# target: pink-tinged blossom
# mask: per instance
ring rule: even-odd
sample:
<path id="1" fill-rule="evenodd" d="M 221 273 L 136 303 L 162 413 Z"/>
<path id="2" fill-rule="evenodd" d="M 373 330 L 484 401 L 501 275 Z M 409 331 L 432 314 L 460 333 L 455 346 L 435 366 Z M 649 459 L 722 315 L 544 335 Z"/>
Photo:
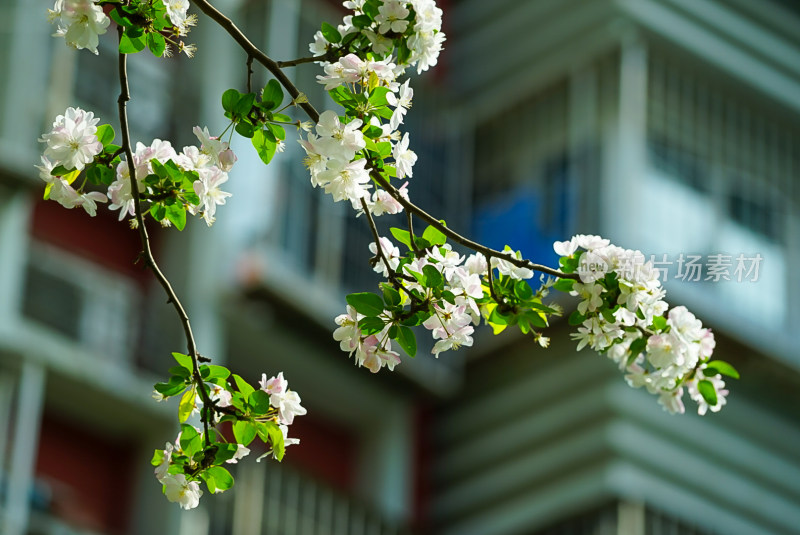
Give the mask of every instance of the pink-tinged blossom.
<path id="1" fill-rule="evenodd" d="M 497 269 L 502 274 L 518 280 L 529 279 L 533 277 L 533 271 L 528 268 L 523 267 L 519 267 L 504 259 L 496 257 L 492 257 L 491 260 L 492 267 Z M 506 246 L 503 252 L 506 255 L 517 260 L 522 260 L 522 256 L 520 251 L 514 251 L 508 246 Z"/>
<path id="2" fill-rule="evenodd" d="M 261 380 L 259 381 L 260 389 L 269 394 L 282 394 L 288 390 L 288 381 L 283 377 L 283 372 L 279 372 L 279 375 L 267 379 L 266 374 L 262 374 Z"/>
<path id="3" fill-rule="evenodd" d="M 162 482 L 166 476 L 171 462 L 171 458 L 173 450 L 173 445 L 167 442 L 165 448 L 163 452 L 162 462 L 154 469 L 154 473 L 158 481 Z"/>
<path id="4" fill-rule="evenodd" d="M 392 154 L 394 159 L 398 178 L 403 178 L 406 176 L 413 177 L 413 167 L 417 160 L 417 156 L 414 151 L 410 150 L 408 147 L 410 142 L 408 133 L 405 133 L 401 141 L 400 141 L 393 147 Z"/>
<path id="5" fill-rule="evenodd" d="M 166 474 L 161 482 L 165 485 L 165 495 L 170 502 L 175 502 L 179 503 L 180 507 L 186 510 L 196 508 L 199 504 L 200 499 L 203 494 L 198 482 L 187 480 L 185 474 Z"/>
<path id="6" fill-rule="evenodd" d="M 555 242 L 553 246 L 555 251 L 559 256 L 566 257 L 572 256 L 579 246 L 574 238 L 567 241 Z"/>
<path id="7" fill-rule="evenodd" d="M 407 79 L 398 89 L 398 96 L 391 92 L 386 94 L 387 103 L 395 109 L 390 119 L 390 125 L 393 130 L 396 130 L 402 122 L 407 110 L 412 106 L 413 90 L 409 85 L 411 79 Z"/>
<path id="8" fill-rule="evenodd" d="M 53 9 L 49 11 L 48 19 L 57 24 L 57 29 L 54 36 L 64 37 L 67 45 L 77 49 L 87 49 L 97 55 L 98 53 L 99 35 L 105 34 L 111 21 L 105 14 L 102 8 L 91 0 L 56 0 Z"/>
<path id="9" fill-rule="evenodd" d="M 358 327 L 358 322 L 363 316 L 357 313 L 353 306 L 347 305 L 347 313 L 340 315 L 335 318 L 335 323 L 340 326 L 333 332 L 334 340 L 339 341 L 341 350 L 352 354 L 358 347 L 360 339 L 361 333 Z"/>
<path id="10" fill-rule="evenodd" d="M 270 403 L 274 408 L 278 409 L 278 413 L 279 423 L 287 425 L 291 425 L 295 417 L 305 415 L 307 411 L 301 404 L 301 398 L 297 393 L 287 388 L 283 393 L 275 393 L 270 395 Z"/>
<path id="11" fill-rule="evenodd" d="M 366 160 L 362 159 L 351 162 L 336 159 L 328 162 L 328 169 L 318 174 L 318 182 L 324 185 L 325 192 L 331 194 L 334 201 L 349 200 L 355 204 L 362 198 L 368 196 L 368 190 L 371 186 L 369 174 L 365 168 Z"/>
<path id="12" fill-rule="evenodd" d="M 382 189 L 377 189 L 373 194 L 371 201 L 369 205 L 370 213 L 374 216 L 379 216 L 385 214 L 396 214 L 402 212 L 403 208 L 402 204 L 386 191 Z M 407 182 L 398 190 L 403 197 L 408 199 L 407 186 Z"/>
<path id="13" fill-rule="evenodd" d="M 659 396 L 658 402 L 665 410 L 671 414 L 682 414 L 686 411 L 682 400 L 683 392 L 683 388 L 680 387 L 674 390 L 662 392 Z"/>
<path id="14" fill-rule="evenodd" d="M 209 227 L 215 220 L 216 205 L 225 205 L 227 198 L 233 194 L 221 190 L 220 186 L 228 180 L 228 175 L 216 167 L 198 170 L 199 179 L 194 182 L 193 187 L 200 200 L 199 206 L 202 210 L 204 219 Z"/>
<path id="15" fill-rule="evenodd" d="M 198 126 L 196 126 L 192 129 L 195 135 L 201 143 L 200 152 L 208 156 L 212 165 L 216 166 L 220 165 L 219 159 L 221 154 L 229 150 L 230 148 L 227 142 L 220 141 L 218 137 L 212 136 L 209 134 L 207 126 L 202 129 Z"/>
<path id="16" fill-rule="evenodd" d="M 468 257 L 465 262 L 464 267 L 469 273 L 482 276 L 488 273 L 488 265 L 485 256 L 481 253 L 475 253 Z"/>
<path id="17" fill-rule="evenodd" d="M 404 33 L 409 25 L 406 19 L 410 13 L 403 3 L 398 0 L 384 0 L 383 4 L 378 7 L 379 13 L 374 20 L 379 24 L 378 33 L 383 34 L 389 32 L 400 33 Z"/>
<path id="18" fill-rule="evenodd" d="M 185 35 L 187 33 L 189 24 L 188 17 L 189 0 L 163 0 L 167 15 L 171 23 L 178 28 L 181 35 Z"/>
<path id="19" fill-rule="evenodd" d="M 387 338 L 382 344 L 377 335 L 370 335 L 363 340 L 356 354 L 356 359 L 358 364 L 367 368 L 373 373 L 377 373 L 384 365 L 392 371 L 396 365 L 400 363 L 400 359 L 399 354 L 391 349 L 389 340 Z"/>
<path id="20" fill-rule="evenodd" d="M 380 237 L 379 240 L 384 257 L 389 264 L 388 269 L 386 265 L 378 255 L 378 251 L 375 242 L 369 243 L 369 249 L 373 255 L 378 256 L 378 260 L 374 267 L 374 271 L 380 273 L 385 277 L 388 277 L 388 272 L 389 268 L 393 272 L 397 269 L 400 259 L 400 253 L 399 248 L 395 246 L 388 238 Z"/>
<path id="21" fill-rule="evenodd" d="M 359 129 L 363 123 L 360 119 L 355 119 L 344 125 L 334 111 L 327 110 L 321 114 L 316 129 L 320 138 L 314 141 L 314 149 L 329 158 L 349 161 L 355 156 L 356 152 L 365 148 L 366 144 L 363 134 Z"/>
<path id="22" fill-rule="evenodd" d="M 436 342 L 432 350 L 433 355 L 437 358 L 441 352 L 453 349 L 457 349 L 462 346 L 470 347 L 474 343 L 471 335 L 474 331 L 474 329 L 470 324 L 450 333 L 448 337 L 440 340 Z"/>
<path id="23" fill-rule="evenodd" d="M 60 165 L 68 169 L 76 169 L 81 170 L 87 165 L 93 162 L 95 156 L 102 152 L 103 147 L 96 135 L 99 118 L 95 118 L 93 112 L 88 112 L 78 108 L 68 107 L 64 114 L 56 117 L 50 132 L 42 135 L 39 141 L 48 144 L 43 155 L 56 166 Z"/>
<path id="24" fill-rule="evenodd" d="M 687 383 L 687 389 L 690 396 L 698 405 L 698 414 L 702 416 L 706 414 L 709 409 L 713 412 L 719 412 L 727 401 L 726 397 L 729 391 L 725 389 L 725 383 L 719 374 L 712 376 L 705 376 L 701 371 L 707 366 L 703 365 L 699 368 L 696 377 Z M 699 380 L 706 380 L 712 385 L 716 393 L 717 403 L 714 405 L 709 405 L 698 389 L 698 384 Z"/>

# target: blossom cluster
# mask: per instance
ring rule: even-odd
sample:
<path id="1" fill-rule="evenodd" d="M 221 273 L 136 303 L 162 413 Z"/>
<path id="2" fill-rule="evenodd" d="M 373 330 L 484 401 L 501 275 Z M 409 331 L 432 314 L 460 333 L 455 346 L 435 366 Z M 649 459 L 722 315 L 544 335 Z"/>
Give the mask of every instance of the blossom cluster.
<path id="1" fill-rule="evenodd" d="M 144 1 L 136 1 L 113 7 L 110 12 L 111 18 L 104 11 L 100 0 L 55 0 L 53 8 L 48 11 L 48 20 L 57 26 L 54 36 L 64 38 L 67 45 L 76 49 L 86 49 L 98 55 L 99 36 L 105 34 L 113 18 L 115 22 L 124 28 L 124 46 L 121 42 L 120 52 L 134 53 L 148 47 L 157 57 L 169 52 L 168 44 L 175 44 L 179 50 L 191 56 L 194 50 L 193 46 L 176 39 L 187 34 L 190 28 L 196 21 L 196 17 L 188 14 L 189 0 L 163 0 L 159 3 Z"/>
<path id="2" fill-rule="evenodd" d="M 357 52 L 360 57 L 365 57 L 369 54 L 382 59 L 394 58 L 402 70 L 407 66 L 416 66 L 419 74 L 437 64 L 439 54 L 446 38 L 442 30 L 442 11 L 433 0 L 347 0 L 342 5 L 353 13 L 344 17 L 342 23 L 335 28 L 323 24 L 323 29 L 315 34 L 313 43 L 309 45 L 310 51 L 318 57 L 335 50 L 344 56 L 347 52 Z"/>
<path id="3" fill-rule="evenodd" d="M 396 65 L 382 61 L 364 61 L 351 54 L 325 67 L 326 75 L 317 78 L 348 111 L 343 118 L 329 110 L 322 113 L 316 127 L 316 134 L 309 133 L 300 143 L 307 155 L 305 163 L 310 172 L 312 185 L 323 188 L 332 195 L 334 201 L 349 200 L 356 211 L 362 210 L 362 199 L 373 215 L 394 214 L 401 212 L 403 208 L 399 201 L 382 188 L 376 188 L 373 193 L 370 172 L 383 172 L 385 179 L 412 177 L 417 156 L 409 147 L 409 133 L 402 134 L 398 129 L 413 99 L 413 91 L 407 79 L 402 85 L 395 81 Z M 407 199 L 407 182 L 398 188 L 399 194 Z"/>
<path id="4" fill-rule="evenodd" d="M 616 362 L 630 385 L 637 388 L 644 387 L 651 393 L 659 396 L 659 403 L 670 413 L 682 413 L 685 409 L 681 398 L 686 387 L 692 399 L 698 403 L 698 412 L 719 411 L 726 402 L 727 391 L 721 373 L 737 376 L 730 365 L 721 361 L 709 361 L 715 346 L 714 334 L 684 306 L 670 308 L 666 302 L 659 271 L 640 251 L 629 250 L 613 245 L 606 239 L 590 235 L 576 235 L 571 240 L 554 243 L 554 250 L 562 257 L 560 261 L 563 271 L 578 274 L 579 281 L 561 279 L 555 287 L 581 299 L 569 321 L 579 328 L 572 336 L 578 343 L 578 349 L 588 346 Z"/>
<path id="5" fill-rule="evenodd" d="M 272 378 L 263 373 L 258 390 L 222 366 L 202 365 L 200 371 L 210 404 L 206 406 L 202 402 L 192 375 L 192 361 L 188 356 L 175 353 L 174 357 L 180 366 L 171 369 L 175 373 L 168 382 L 156 384 L 153 397 L 160 401 L 180 394 L 179 419 L 184 422 L 194 414 L 199 414 L 204 423 L 204 429 L 184 423 L 174 443 L 166 443 L 165 448 L 156 450 L 152 460 L 155 475 L 169 501 L 178 503 L 184 509 L 196 508 L 203 493 L 200 487 L 201 480 L 211 493 L 223 492 L 233 485 L 233 478 L 223 465 L 236 463 L 251 453 L 250 445 L 257 436 L 267 445 L 266 451 L 257 460 L 270 456 L 281 459 L 287 446 L 299 443 L 299 439 L 288 437 L 289 427 L 297 416 L 305 415 L 306 411 L 297 392 L 290 389 L 282 372 Z M 230 428 L 221 428 L 219 424 L 231 423 Z"/>
<path id="6" fill-rule="evenodd" d="M 50 132 L 43 134 L 39 141 L 46 144 L 41 160 L 40 176 L 47 185 L 46 196 L 67 208 L 82 207 L 92 216 L 96 215 L 96 203 L 111 200 L 110 209 L 119 211 L 119 220 L 135 215 L 135 204 L 130 177 L 130 163 L 119 158 L 120 147 L 110 144 L 114 136 L 112 128 L 108 125 L 97 126 L 99 120 L 93 113 L 77 108 L 68 108 L 63 115 L 56 117 Z M 226 181 L 236 158 L 228 143 L 210 135 L 207 128 L 194 127 L 194 131 L 200 146 L 187 146 L 178 154 L 169 141 L 155 140 L 149 145 L 137 143 L 133 157 L 133 166 L 141 201 L 149 200 L 153 208 L 150 213 L 164 225 L 174 224 L 181 229 L 185 221 L 185 210 L 194 215 L 201 215 L 209 226 L 215 221 L 216 206 L 223 204 L 231 194 L 219 189 Z M 71 185 L 84 170 L 86 178 L 77 190 Z M 87 189 L 87 181 L 98 187 L 107 186 L 107 195 L 101 192 Z"/>
<path id="7" fill-rule="evenodd" d="M 370 243 L 370 251 L 376 255 L 374 270 L 388 279 L 383 285 L 382 297 L 371 293 L 349 294 L 347 312 L 334 319 L 338 326 L 333 335 L 343 351 L 355 356 L 356 364 L 366 367 L 375 374 L 384 366 L 392 370 L 400 362 L 399 353 L 392 348 L 392 339 L 412 357 L 416 350 L 416 339 L 409 327 L 421 325 L 428 330 L 435 341 L 431 352 L 437 357 L 442 352 L 473 344 L 474 327 L 483 318 L 499 332 L 510 324 L 519 325 L 523 332 L 532 334 L 544 346 L 548 341 L 532 328 L 545 327 L 547 314 L 558 313 L 556 309 L 542 304 L 541 299 L 547 295 L 547 287 L 534 294 L 526 280 L 533 277 L 533 271 L 515 266 L 509 259 L 519 259 L 520 253 L 507 249 L 502 257 L 492 257 L 489 262 L 483 254 L 461 255 L 445 242 L 443 235 L 431 227 L 412 245 L 410 236 L 399 229 L 392 229 L 394 235 L 409 247 L 408 253 L 402 256 L 399 249 L 389 238 L 379 237 L 380 251 L 376 242 Z"/>

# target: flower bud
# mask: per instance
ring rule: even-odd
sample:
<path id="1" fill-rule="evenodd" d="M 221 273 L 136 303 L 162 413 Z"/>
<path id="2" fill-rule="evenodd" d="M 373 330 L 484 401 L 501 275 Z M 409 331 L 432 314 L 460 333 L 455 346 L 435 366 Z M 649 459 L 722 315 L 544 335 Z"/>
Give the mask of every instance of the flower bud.
<path id="1" fill-rule="evenodd" d="M 232 168 L 234 164 L 238 159 L 232 149 L 229 148 L 219 153 L 219 167 L 222 171 L 227 172 Z"/>

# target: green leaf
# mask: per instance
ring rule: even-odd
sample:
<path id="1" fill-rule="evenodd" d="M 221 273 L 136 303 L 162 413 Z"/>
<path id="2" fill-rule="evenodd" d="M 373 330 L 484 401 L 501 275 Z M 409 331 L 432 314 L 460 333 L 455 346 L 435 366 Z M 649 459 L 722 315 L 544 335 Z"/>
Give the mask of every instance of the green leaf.
<path id="1" fill-rule="evenodd" d="M 432 226 L 428 226 L 422 234 L 422 238 L 428 241 L 432 245 L 444 245 L 446 242 L 446 236 L 440 231 Z M 443 225 L 444 225 L 444 221 L 440 221 Z"/>
<path id="2" fill-rule="evenodd" d="M 191 371 L 194 369 L 192 365 L 192 359 L 189 355 L 185 355 L 182 353 L 173 353 L 171 358 L 174 358 L 176 362 L 188 370 Z"/>
<path id="3" fill-rule="evenodd" d="M 199 475 L 205 482 L 209 493 L 214 494 L 217 492 L 216 482 L 215 481 L 212 473 L 207 470 L 199 473 Z"/>
<path id="4" fill-rule="evenodd" d="M 222 106 L 225 111 L 233 114 L 234 109 L 239 100 L 241 94 L 235 89 L 228 89 L 223 93 L 222 98 Z"/>
<path id="5" fill-rule="evenodd" d="M 710 381 L 704 379 L 699 381 L 697 386 L 700 393 L 709 406 L 716 406 L 718 402 L 717 394 L 715 389 L 713 385 Z"/>
<path id="6" fill-rule="evenodd" d="M 653 318 L 653 322 L 652 323 L 655 330 L 662 331 L 667 327 L 667 321 L 665 317 L 661 316 L 657 316 Z"/>
<path id="7" fill-rule="evenodd" d="M 145 39 L 140 35 L 135 37 L 130 35 L 135 28 L 129 28 L 122 36 L 119 43 L 119 52 L 122 54 L 131 54 L 141 52 L 146 46 Z"/>
<path id="8" fill-rule="evenodd" d="M 531 311 L 527 311 L 524 316 L 529 324 L 535 327 L 544 328 L 548 326 L 546 321 L 541 316 L 538 312 Z"/>
<path id="9" fill-rule="evenodd" d="M 238 449 L 237 444 L 216 443 L 217 449 L 214 459 L 214 464 L 221 464 L 228 460 L 233 458 Z"/>
<path id="10" fill-rule="evenodd" d="M 376 139 L 380 138 L 383 134 L 383 130 L 376 126 L 370 126 L 364 130 L 363 133 L 367 138 Z"/>
<path id="11" fill-rule="evenodd" d="M 324 38 L 330 43 L 337 43 L 341 41 L 342 37 L 338 30 L 327 22 L 323 22 L 321 26 L 321 31 Z"/>
<path id="12" fill-rule="evenodd" d="M 271 78 L 264 88 L 262 95 L 262 102 L 263 106 L 270 110 L 277 108 L 282 103 L 284 96 L 282 88 L 279 82 Z"/>
<path id="13" fill-rule="evenodd" d="M 154 389 L 165 397 L 169 397 L 174 396 L 182 392 L 186 387 L 186 382 L 184 378 L 174 374 L 166 383 L 157 383 L 154 385 Z"/>
<path id="14" fill-rule="evenodd" d="M 377 333 L 383 330 L 385 326 L 385 322 L 381 319 L 376 317 L 366 317 L 359 320 L 358 325 L 362 335 L 369 335 Z"/>
<path id="15" fill-rule="evenodd" d="M 206 380 L 210 380 L 218 378 L 226 379 L 230 376 L 231 372 L 226 368 L 222 366 L 216 365 L 202 365 L 201 368 L 201 376 Z"/>
<path id="16" fill-rule="evenodd" d="M 285 130 L 282 126 L 268 122 L 267 127 L 276 140 L 284 140 L 286 136 Z"/>
<path id="17" fill-rule="evenodd" d="M 389 88 L 383 86 L 379 86 L 372 90 L 369 96 L 368 102 L 374 106 L 374 107 L 378 107 L 387 105 L 386 95 L 390 92 Z"/>
<path id="18" fill-rule="evenodd" d="M 455 296 L 451 291 L 447 290 L 446 290 L 441 293 L 441 297 L 446 301 L 452 305 L 455 305 Z"/>
<path id="19" fill-rule="evenodd" d="M 383 142 L 377 143 L 377 151 L 380 157 L 384 159 L 390 155 L 392 151 L 392 147 L 391 142 L 385 141 Z M 388 169 L 391 166 L 387 166 Z"/>
<path id="20" fill-rule="evenodd" d="M 151 465 L 155 466 L 159 466 L 163 461 L 164 457 L 164 451 L 162 450 L 158 450 L 158 449 L 154 451 L 154 454 L 151 460 Z"/>
<path id="21" fill-rule="evenodd" d="M 389 306 L 394 307 L 399 306 L 402 300 L 400 293 L 392 285 L 385 283 L 381 284 L 382 289 L 384 302 Z"/>
<path id="22" fill-rule="evenodd" d="M 166 210 L 165 206 L 161 203 L 157 203 L 152 205 L 149 211 L 152 217 L 158 221 L 165 219 L 166 215 Z"/>
<path id="23" fill-rule="evenodd" d="M 414 332 L 408 327 L 400 326 L 397 335 L 396 339 L 398 343 L 408 356 L 415 357 L 417 349 L 417 344 Z"/>
<path id="24" fill-rule="evenodd" d="M 62 165 L 59 165 L 54 167 L 51 171 L 51 176 L 63 176 L 68 174 L 76 170 L 71 169 L 68 169 Z"/>
<path id="25" fill-rule="evenodd" d="M 234 479 L 228 470 L 221 466 L 211 466 L 205 471 L 206 477 L 209 477 L 213 479 L 215 489 L 213 491 L 209 486 L 209 491 L 213 493 L 218 493 L 230 489 L 234 483 Z M 208 485 L 208 480 L 205 481 Z"/>
<path id="26" fill-rule="evenodd" d="M 560 264 L 564 273 L 573 273 L 577 268 L 579 264 L 580 259 L 572 257 L 563 257 L 559 259 L 559 264 Z"/>
<path id="27" fill-rule="evenodd" d="M 123 14 L 119 12 L 119 11 L 116 7 L 110 11 L 109 15 L 111 19 L 119 25 L 125 27 L 129 27 L 133 26 L 133 22 L 129 18 Z"/>
<path id="28" fill-rule="evenodd" d="M 113 141 L 115 137 L 115 133 L 113 127 L 109 124 L 102 124 L 97 127 L 96 135 L 98 139 L 104 147 Z"/>
<path id="29" fill-rule="evenodd" d="M 196 396 L 196 391 L 194 387 L 188 389 L 181 399 L 179 406 L 179 421 L 182 423 L 186 421 L 194 409 Z"/>
<path id="30" fill-rule="evenodd" d="M 257 390 L 249 395 L 248 402 L 253 408 L 256 413 L 261 414 L 266 414 L 270 409 L 270 395 L 266 392 L 262 390 Z"/>
<path id="31" fill-rule="evenodd" d="M 236 132 L 243 137 L 248 138 L 252 138 L 256 130 L 254 129 L 253 125 L 243 120 L 236 123 L 235 128 Z"/>
<path id="32" fill-rule="evenodd" d="M 237 387 L 244 397 L 248 398 L 255 390 L 251 385 L 240 376 L 236 374 L 233 374 L 234 381 Z"/>
<path id="33" fill-rule="evenodd" d="M 397 241 L 407 246 L 410 251 L 412 248 L 410 234 L 408 231 L 393 227 L 389 229 L 391 233 Z"/>
<path id="34" fill-rule="evenodd" d="M 372 19 L 366 15 L 357 15 L 352 18 L 351 22 L 355 28 L 364 28 L 368 26 L 372 23 Z"/>
<path id="35" fill-rule="evenodd" d="M 181 425 L 180 448 L 187 457 L 192 458 L 195 454 L 201 450 L 203 445 L 202 436 L 193 426 L 186 424 Z"/>
<path id="36" fill-rule="evenodd" d="M 423 274 L 425 278 L 426 282 L 426 286 L 430 288 L 441 288 L 444 283 L 443 277 L 441 273 L 435 266 L 428 264 L 423 267 Z"/>
<path id="37" fill-rule="evenodd" d="M 712 372 L 711 375 L 715 375 L 717 373 L 736 379 L 740 379 L 740 375 L 738 371 L 730 364 L 724 361 L 720 360 L 715 360 L 709 362 L 704 372 L 707 376 L 709 370 L 713 370 L 713 374 Z"/>
<path id="38" fill-rule="evenodd" d="M 647 345 L 647 339 L 643 337 L 638 338 L 632 342 L 629 349 L 633 357 L 637 356 L 645 350 Z"/>
<path id="39" fill-rule="evenodd" d="M 234 436 L 237 442 L 247 447 L 254 439 L 257 433 L 256 425 L 252 422 L 244 420 L 238 420 L 233 425 L 233 430 Z"/>
<path id="40" fill-rule="evenodd" d="M 334 89 L 328 92 L 334 102 L 346 108 L 355 103 L 355 98 L 351 91 L 345 86 L 339 86 Z"/>
<path id="41" fill-rule="evenodd" d="M 173 357 L 179 365 L 188 370 L 191 371 L 193 370 L 193 362 L 190 356 L 179 353 L 173 352 L 172 355 Z"/>
<path id="42" fill-rule="evenodd" d="M 581 325 L 587 318 L 576 310 L 569 316 L 568 323 L 573 326 Z"/>
<path id="43" fill-rule="evenodd" d="M 270 140 L 267 136 L 272 137 L 272 134 L 264 130 L 256 130 L 253 135 L 252 139 L 252 143 L 258 153 L 260 158 L 265 164 L 269 164 L 276 151 L 277 145 L 274 139 Z"/>
<path id="44" fill-rule="evenodd" d="M 182 204 L 178 203 L 173 203 L 166 206 L 166 218 L 180 231 L 184 230 L 186 223 L 186 211 Z"/>
<path id="45" fill-rule="evenodd" d="M 526 281 L 522 280 L 517 280 L 514 284 L 514 293 L 516 297 L 524 301 L 529 299 L 533 296 L 533 292 L 530 286 Z"/>
<path id="46" fill-rule="evenodd" d="M 269 441 L 273 455 L 276 460 L 281 461 L 285 452 L 284 437 L 278 425 L 270 421 L 268 422 L 258 422 L 258 434 L 265 443 Z"/>
<path id="47" fill-rule="evenodd" d="M 241 95 L 233 110 L 234 114 L 238 115 L 242 117 L 247 116 L 250 112 L 255 102 L 256 97 L 255 93 L 249 93 Z"/>
<path id="48" fill-rule="evenodd" d="M 161 57 L 164 53 L 166 44 L 164 36 L 157 32 L 151 32 L 147 34 L 146 39 L 147 46 L 154 56 Z"/>
<path id="49" fill-rule="evenodd" d="M 367 292 L 363 292 L 361 293 L 354 293 L 346 296 L 346 300 L 357 312 L 366 316 L 374 317 L 382 313 L 384 309 L 383 302 L 380 297 L 373 293 Z"/>
<path id="50" fill-rule="evenodd" d="M 576 281 L 572 279 L 568 279 L 560 278 L 554 283 L 553 288 L 564 293 L 568 293 L 573 290 L 573 286 Z"/>

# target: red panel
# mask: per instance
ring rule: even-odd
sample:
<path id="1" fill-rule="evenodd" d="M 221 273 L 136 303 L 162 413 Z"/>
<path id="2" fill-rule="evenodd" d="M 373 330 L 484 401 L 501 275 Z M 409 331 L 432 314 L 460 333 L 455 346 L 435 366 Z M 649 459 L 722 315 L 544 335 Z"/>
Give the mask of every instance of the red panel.
<path id="1" fill-rule="evenodd" d="M 73 526 L 113 534 L 123 533 L 128 523 L 132 493 L 133 467 L 142 460 L 134 457 L 134 452 L 124 444 L 114 442 L 74 425 L 61 422 L 56 417 L 46 414 L 43 419 L 35 475 L 48 483 L 52 491 L 51 512 Z"/>
<path id="2" fill-rule="evenodd" d="M 105 206 L 98 206 L 97 216 L 92 218 L 80 208 L 69 210 L 52 201 L 40 200 L 35 203 L 31 224 L 31 234 L 37 239 L 86 257 L 108 268 L 131 277 L 143 284 L 151 279 L 151 274 L 144 268 L 142 263 L 133 264 L 141 250 L 138 232 L 131 229 L 126 221 L 118 222 L 115 213 L 109 212 Z M 147 226 L 152 239 L 157 238 L 158 230 Z"/>
<path id="3" fill-rule="evenodd" d="M 316 419 L 311 415 L 296 417 L 289 429 L 289 438 L 300 438 L 300 444 L 288 447 L 284 461 L 321 480 L 338 489 L 353 492 L 355 483 L 356 461 L 358 455 L 357 442 L 352 435 L 334 424 Z"/>

